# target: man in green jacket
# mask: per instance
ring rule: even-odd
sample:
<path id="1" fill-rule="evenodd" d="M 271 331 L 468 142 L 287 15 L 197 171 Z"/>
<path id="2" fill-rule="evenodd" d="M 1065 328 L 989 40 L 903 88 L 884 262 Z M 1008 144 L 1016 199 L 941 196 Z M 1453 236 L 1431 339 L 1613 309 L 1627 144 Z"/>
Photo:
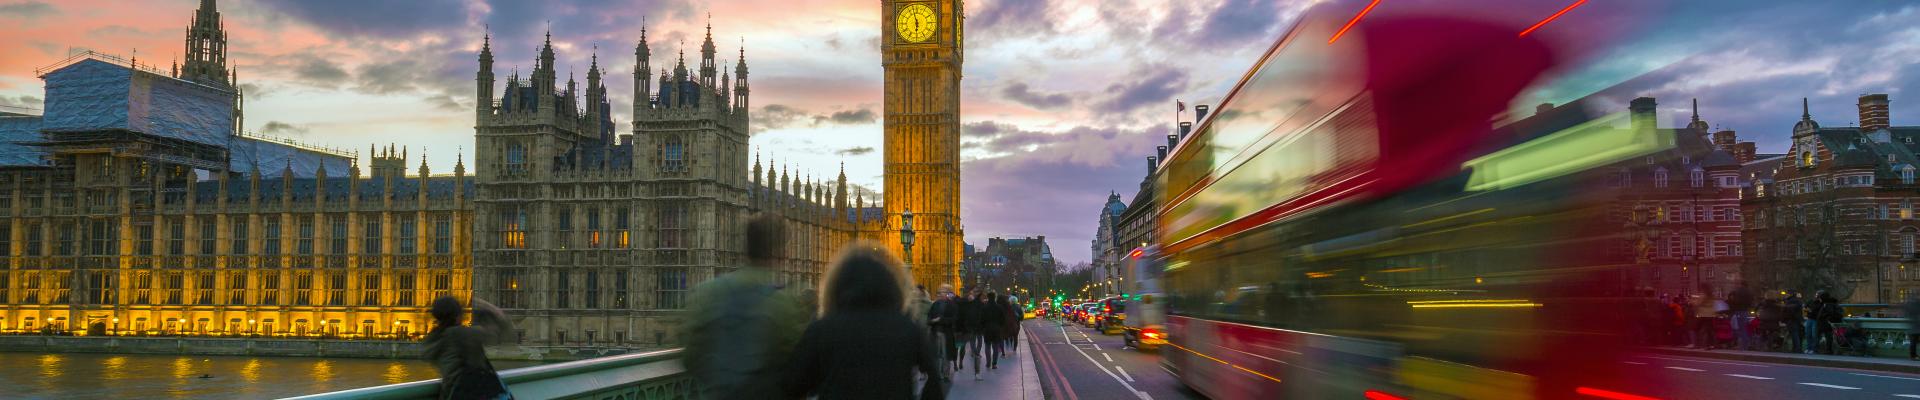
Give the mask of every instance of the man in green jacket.
<path id="1" fill-rule="evenodd" d="M 778 258 L 785 241 L 783 223 L 772 216 L 762 215 L 751 218 L 746 228 L 746 247 L 749 265 L 696 286 L 693 291 L 681 337 L 686 342 L 683 362 L 704 399 L 764 399 L 778 397 L 779 369 L 810 318 L 797 301 L 797 294 L 777 285 L 769 268 Z"/>

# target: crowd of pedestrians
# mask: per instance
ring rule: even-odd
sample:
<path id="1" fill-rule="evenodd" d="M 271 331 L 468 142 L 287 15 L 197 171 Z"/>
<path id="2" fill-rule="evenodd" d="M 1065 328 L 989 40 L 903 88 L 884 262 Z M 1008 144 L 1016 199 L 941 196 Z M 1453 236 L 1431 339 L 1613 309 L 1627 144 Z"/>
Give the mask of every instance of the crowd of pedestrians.
<path id="1" fill-rule="evenodd" d="M 816 296 L 805 296 L 805 288 L 783 288 L 773 282 L 767 269 L 785 246 L 779 219 L 756 216 L 746 229 L 750 265 L 695 287 L 682 335 L 687 344 L 684 359 L 702 398 L 733 399 L 799 399 L 943 398 L 956 374 L 965 370 L 970 358 L 975 380 L 982 380 L 981 369 L 997 369 L 1017 337 L 1022 313 L 1015 298 L 976 288 L 959 295 L 951 285 L 940 285 L 935 293 L 912 283 L 900 261 L 874 243 L 853 243 L 828 267 Z M 811 313 L 801 297 L 817 297 L 817 309 Z"/>
<path id="2" fill-rule="evenodd" d="M 1807 297 L 1797 291 L 1783 291 L 1779 297 L 1758 295 L 1743 282 L 1717 296 L 1711 287 L 1703 285 L 1685 296 L 1651 295 L 1640 324 L 1643 344 L 1677 346 L 1702 350 L 1726 349 L 1787 352 L 1811 354 L 1868 354 L 1866 332 L 1856 323 L 1847 323 L 1848 315 L 1840 300 L 1823 289 Z M 1920 298 L 1908 299 L 1898 306 L 1909 321 L 1907 347 L 1909 359 L 1920 360 L 1920 314 Z"/>

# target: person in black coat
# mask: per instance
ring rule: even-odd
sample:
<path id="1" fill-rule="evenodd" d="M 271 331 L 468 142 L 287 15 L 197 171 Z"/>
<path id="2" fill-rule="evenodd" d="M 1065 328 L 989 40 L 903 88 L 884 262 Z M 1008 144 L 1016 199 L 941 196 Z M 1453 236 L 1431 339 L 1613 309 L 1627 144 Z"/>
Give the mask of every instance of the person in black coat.
<path id="1" fill-rule="evenodd" d="M 986 362 L 988 369 L 997 369 L 997 360 L 1002 356 L 1004 345 L 1003 334 L 1004 328 L 1005 301 L 996 292 L 988 292 L 981 303 L 983 307 L 981 313 L 983 319 L 981 339 L 987 349 Z"/>
<path id="2" fill-rule="evenodd" d="M 957 356 L 959 351 L 956 347 L 956 326 L 959 319 L 958 302 L 951 285 L 942 283 L 929 313 L 929 324 L 939 351 L 939 361 L 946 363 L 947 367 L 954 370 L 959 368 L 960 360 Z M 943 379 L 951 380 L 950 374 L 942 374 Z"/>
<path id="3" fill-rule="evenodd" d="M 987 331 L 990 315 L 990 307 L 984 294 L 978 289 L 974 289 L 962 304 L 961 309 L 962 316 L 961 321 L 962 331 L 961 336 L 964 343 L 963 357 L 971 357 L 976 380 L 981 380 L 980 371 L 981 365 L 985 360 L 985 344 L 983 337 Z"/>
<path id="4" fill-rule="evenodd" d="M 907 279 L 898 262 L 874 245 L 855 244 L 849 248 L 827 274 L 821 292 L 822 317 L 807 327 L 795 349 L 781 387 L 789 398 L 813 396 L 819 399 L 913 399 L 915 392 L 915 368 L 928 376 L 939 376 L 940 367 L 923 329 L 907 315 L 905 291 Z M 940 398 L 946 390 L 940 379 L 929 379 L 920 398 Z"/>
<path id="5" fill-rule="evenodd" d="M 499 309 L 477 298 L 471 299 L 475 313 L 472 326 L 460 324 L 465 310 L 458 298 L 443 295 L 432 303 L 430 313 L 435 319 L 435 327 L 426 335 L 424 357 L 433 364 L 440 376 L 438 399 L 512 399 L 506 387 L 485 353 L 484 346 L 503 341 L 512 329 L 510 322 Z"/>

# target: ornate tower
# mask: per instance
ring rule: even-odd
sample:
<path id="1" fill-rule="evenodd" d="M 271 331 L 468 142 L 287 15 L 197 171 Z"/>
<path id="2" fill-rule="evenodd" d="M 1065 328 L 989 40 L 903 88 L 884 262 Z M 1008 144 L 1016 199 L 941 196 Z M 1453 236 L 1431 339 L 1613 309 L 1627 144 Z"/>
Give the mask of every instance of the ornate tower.
<path id="1" fill-rule="evenodd" d="M 202 0 L 187 31 L 186 42 L 186 61 L 180 71 L 178 78 L 218 87 L 229 88 L 233 86 L 233 72 L 228 70 L 226 62 L 227 36 L 214 0 Z"/>
<path id="2" fill-rule="evenodd" d="M 961 256 L 959 148 L 960 80 L 962 76 L 964 10 L 959 0 L 885 0 L 882 4 L 882 61 L 885 74 L 884 129 L 884 206 L 887 220 L 884 232 L 896 232 L 902 228 L 902 215 L 911 210 L 916 238 L 909 261 L 917 282 L 931 286 L 940 283 L 957 283 L 957 266 Z M 882 240 L 899 251 L 899 240 Z"/>

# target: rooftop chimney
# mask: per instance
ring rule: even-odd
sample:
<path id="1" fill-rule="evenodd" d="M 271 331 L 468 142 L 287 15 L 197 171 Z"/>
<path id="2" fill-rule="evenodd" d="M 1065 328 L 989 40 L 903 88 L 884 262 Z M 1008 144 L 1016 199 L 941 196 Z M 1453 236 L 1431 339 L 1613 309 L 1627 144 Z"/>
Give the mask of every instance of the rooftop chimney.
<path id="1" fill-rule="evenodd" d="M 1168 147 L 1166 146 L 1156 146 L 1157 154 L 1160 159 L 1165 159 L 1167 155 Z"/>
<path id="2" fill-rule="evenodd" d="M 1859 97 L 1858 101 L 1860 130 L 1864 132 L 1871 132 L 1890 127 L 1889 103 L 1888 94 L 1867 94 Z"/>
<path id="3" fill-rule="evenodd" d="M 1631 117 L 1632 128 L 1638 131 L 1652 130 L 1656 128 L 1657 115 L 1657 104 L 1654 98 L 1648 97 L 1640 97 L 1632 100 L 1629 108 Z"/>
<path id="4" fill-rule="evenodd" d="M 1536 115 L 1543 114 L 1551 111 L 1555 106 L 1553 103 L 1542 103 L 1536 106 Z"/>
<path id="5" fill-rule="evenodd" d="M 1157 168 L 1158 158 L 1149 156 L 1147 159 L 1147 174 L 1151 175 L 1155 173 Z"/>
<path id="6" fill-rule="evenodd" d="M 1179 125 L 1179 138 L 1183 140 L 1191 132 L 1192 126 L 1192 122 L 1181 122 Z"/>
<path id="7" fill-rule="evenodd" d="M 1205 104 L 1196 105 L 1195 109 L 1196 113 L 1195 122 L 1200 122 L 1205 120 L 1209 113 L 1210 106 Z"/>
<path id="8" fill-rule="evenodd" d="M 1178 140 L 1179 136 L 1173 135 L 1167 135 L 1166 138 L 1167 140 L 1166 147 L 1170 149 L 1176 147 L 1178 144 Z"/>

